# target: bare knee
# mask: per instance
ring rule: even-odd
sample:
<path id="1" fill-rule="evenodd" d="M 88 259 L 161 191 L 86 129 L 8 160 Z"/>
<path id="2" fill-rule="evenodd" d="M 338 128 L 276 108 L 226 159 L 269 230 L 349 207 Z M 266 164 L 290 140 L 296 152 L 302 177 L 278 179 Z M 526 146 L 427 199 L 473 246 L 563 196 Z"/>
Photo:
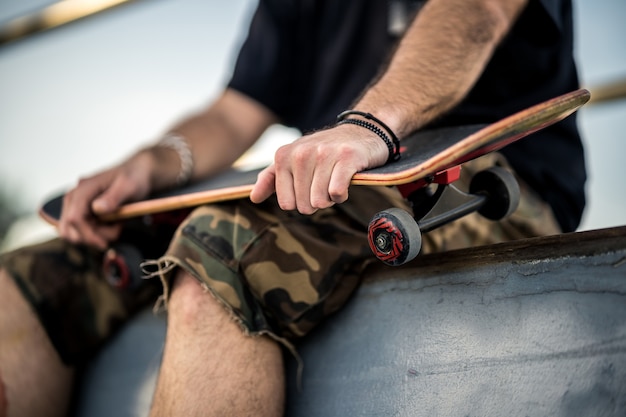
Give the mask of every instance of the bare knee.
<path id="1" fill-rule="evenodd" d="M 171 295 L 168 304 L 168 329 L 163 360 L 153 404 L 151 416 L 198 415 L 216 416 L 233 415 L 281 416 L 284 402 L 284 375 L 281 350 L 275 341 L 267 337 L 249 337 L 232 318 L 227 306 L 223 305 L 193 277 L 180 270 L 173 283 Z"/>
<path id="2" fill-rule="evenodd" d="M 187 272 L 181 269 L 177 272 L 173 281 L 171 299 L 192 301 L 206 296 L 206 289 L 192 276 Z"/>
<path id="3" fill-rule="evenodd" d="M 208 315 L 213 316 L 220 311 L 213 310 L 224 309 L 210 293 L 197 280 L 184 270 L 180 270 L 176 275 L 173 282 L 172 289 L 168 306 L 168 314 L 171 320 L 176 320 L 179 325 L 188 325 L 192 326 L 197 325 L 199 320 Z"/>

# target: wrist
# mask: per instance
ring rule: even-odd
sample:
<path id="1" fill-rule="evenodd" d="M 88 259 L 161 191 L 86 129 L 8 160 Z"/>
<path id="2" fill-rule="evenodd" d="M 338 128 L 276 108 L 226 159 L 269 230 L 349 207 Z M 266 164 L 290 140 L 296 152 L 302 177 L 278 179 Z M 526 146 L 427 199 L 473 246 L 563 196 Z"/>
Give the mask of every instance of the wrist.
<path id="1" fill-rule="evenodd" d="M 188 140 L 182 135 L 174 133 L 169 133 L 162 137 L 154 148 L 158 150 L 159 148 L 173 151 L 178 158 L 179 169 L 175 181 L 175 186 L 181 186 L 189 182 L 192 176 L 194 165 L 192 152 Z"/>
<path id="2" fill-rule="evenodd" d="M 392 129 L 387 124 L 370 113 L 363 112 L 355 110 L 347 110 L 337 116 L 337 125 L 352 124 L 368 130 L 375 134 L 384 142 L 388 152 L 386 163 L 394 162 L 400 159 L 400 143 L 398 138 Z"/>
<path id="3" fill-rule="evenodd" d="M 193 168 L 193 161 L 189 162 L 192 154 L 179 146 L 173 145 L 171 139 L 165 140 L 161 138 L 158 142 L 139 151 L 129 162 L 138 167 L 147 175 L 147 179 L 151 190 L 154 191 L 171 188 L 183 185 L 190 180 Z"/>
<path id="4" fill-rule="evenodd" d="M 332 129 L 337 129 L 337 133 L 340 138 L 346 137 L 349 138 L 361 148 L 367 151 L 369 158 L 367 167 L 375 167 L 385 165 L 389 156 L 389 150 L 386 144 L 377 134 L 370 130 L 354 124 L 348 123 L 344 123 L 342 124 L 336 124 Z"/>

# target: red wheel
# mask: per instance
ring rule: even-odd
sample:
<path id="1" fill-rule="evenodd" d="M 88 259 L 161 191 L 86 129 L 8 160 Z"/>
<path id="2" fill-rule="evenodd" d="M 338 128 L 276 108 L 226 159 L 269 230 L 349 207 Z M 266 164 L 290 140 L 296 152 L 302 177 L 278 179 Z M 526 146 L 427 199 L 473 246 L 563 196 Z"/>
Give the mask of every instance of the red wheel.
<path id="1" fill-rule="evenodd" d="M 375 256 L 384 263 L 391 266 L 396 266 L 404 264 L 415 258 L 421 249 L 421 233 L 419 227 L 414 219 L 410 214 L 403 210 L 398 208 L 393 208 L 377 213 L 372 219 L 368 228 L 368 241 L 371 249 Z"/>
<path id="2" fill-rule="evenodd" d="M 141 273 L 139 265 L 142 261 L 141 255 L 137 249 L 129 245 L 122 244 L 112 248 L 108 249 L 105 253 L 103 261 L 103 270 L 106 281 L 112 286 L 119 289 L 124 289 L 133 288 L 141 281 Z"/>

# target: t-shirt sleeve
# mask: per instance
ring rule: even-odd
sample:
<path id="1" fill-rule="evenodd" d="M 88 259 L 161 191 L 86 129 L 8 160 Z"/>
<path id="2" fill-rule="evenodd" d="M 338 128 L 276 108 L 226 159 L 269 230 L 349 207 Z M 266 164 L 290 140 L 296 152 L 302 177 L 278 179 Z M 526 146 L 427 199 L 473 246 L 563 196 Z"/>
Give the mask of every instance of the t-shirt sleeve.
<path id="1" fill-rule="evenodd" d="M 266 2 L 260 1 L 252 19 L 247 36 L 239 52 L 228 87 L 237 90 L 269 108 L 283 121 L 289 120 L 291 115 L 289 109 L 293 107 L 291 103 L 293 95 L 291 84 L 295 56 L 293 39 L 296 22 L 294 17 L 287 9 L 280 13 L 270 9 Z"/>

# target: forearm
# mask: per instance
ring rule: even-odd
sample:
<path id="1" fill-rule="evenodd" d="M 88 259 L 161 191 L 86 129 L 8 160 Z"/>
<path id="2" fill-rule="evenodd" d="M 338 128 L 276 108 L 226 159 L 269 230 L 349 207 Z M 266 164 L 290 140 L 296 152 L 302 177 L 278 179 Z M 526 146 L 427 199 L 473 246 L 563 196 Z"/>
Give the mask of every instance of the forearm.
<path id="1" fill-rule="evenodd" d="M 459 103 L 468 93 L 483 71 L 497 45 L 506 34 L 528 0 L 430 0 L 424 6 L 402 40 L 387 69 L 380 78 L 363 96 L 356 104 L 354 108 L 372 113 L 388 124 L 401 138 L 445 113 Z"/>
<path id="2" fill-rule="evenodd" d="M 183 138 L 191 150 L 192 162 L 191 181 L 213 175 L 227 168 L 252 145 L 268 126 L 276 122 L 274 115 L 256 102 L 232 90 L 228 90 L 205 110 L 183 120 L 172 127 L 169 132 Z M 159 145 L 148 147 L 133 158 L 141 158 L 145 152 L 151 161 L 147 163 L 151 172 L 151 186 L 152 190 L 173 187 L 182 168 L 181 155 L 173 149 Z"/>
<path id="3" fill-rule="evenodd" d="M 65 194 L 59 228 L 60 235 L 71 242 L 85 244 L 104 249 L 112 241 L 118 238 L 121 228 L 119 224 L 101 223 L 95 216 L 110 213 L 126 202 L 144 198 L 152 192 L 181 184 L 181 169 L 184 179 L 195 179 L 216 173 L 231 165 L 233 161 L 251 145 L 267 127 L 275 121 L 275 117 L 265 107 L 234 91 L 228 90 L 206 110 L 179 123 L 171 129 L 171 133 L 180 135 L 183 139 L 169 144 L 155 144 L 139 151 L 117 166 L 80 180 L 76 187 Z M 192 168 L 188 173 L 185 166 Z"/>

